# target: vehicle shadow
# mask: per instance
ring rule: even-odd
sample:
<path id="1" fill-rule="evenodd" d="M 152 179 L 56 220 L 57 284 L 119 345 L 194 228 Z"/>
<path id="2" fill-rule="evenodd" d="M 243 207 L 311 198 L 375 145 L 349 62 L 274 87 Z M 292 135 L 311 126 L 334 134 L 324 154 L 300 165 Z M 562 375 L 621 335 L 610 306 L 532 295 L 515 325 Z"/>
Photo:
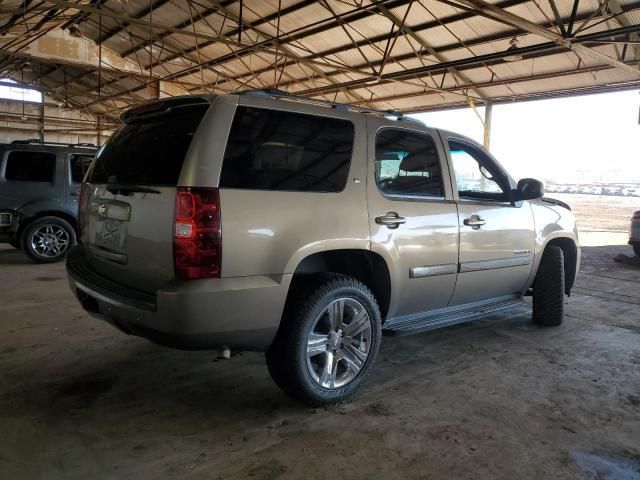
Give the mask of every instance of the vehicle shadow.
<path id="1" fill-rule="evenodd" d="M 36 264 L 21 250 L 16 249 L 9 245 L 0 245 L 0 265 L 17 265 Z"/>
<path id="2" fill-rule="evenodd" d="M 631 270 L 637 270 L 640 265 L 640 257 L 635 256 L 632 248 L 628 245 L 607 245 L 605 246 L 585 246 L 581 247 L 581 271 L 588 273 L 595 271 L 607 271 L 620 269 Z"/>
<path id="3" fill-rule="evenodd" d="M 97 363 L 95 358 L 82 359 L 80 354 L 67 371 L 52 371 L 39 381 L 34 381 L 28 388 L 15 391 L 15 400 L 31 410 L 30 414 L 39 417 L 43 416 L 51 423 L 73 419 L 74 423 L 100 423 L 104 421 L 126 424 L 151 425 L 159 416 L 172 418 L 168 422 L 184 425 L 178 428 L 191 429 L 214 423 L 218 426 L 235 422 L 241 417 L 258 418 L 264 416 L 266 421 L 275 411 L 300 410 L 304 408 L 286 396 L 272 383 L 267 371 L 262 354 L 247 352 L 238 353 L 230 360 L 218 360 L 216 351 L 190 352 L 178 351 L 154 345 L 142 339 L 124 337 L 127 347 Z M 109 337 L 109 351 L 114 347 Z M 45 378 L 56 378 L 52 382 Z"/>

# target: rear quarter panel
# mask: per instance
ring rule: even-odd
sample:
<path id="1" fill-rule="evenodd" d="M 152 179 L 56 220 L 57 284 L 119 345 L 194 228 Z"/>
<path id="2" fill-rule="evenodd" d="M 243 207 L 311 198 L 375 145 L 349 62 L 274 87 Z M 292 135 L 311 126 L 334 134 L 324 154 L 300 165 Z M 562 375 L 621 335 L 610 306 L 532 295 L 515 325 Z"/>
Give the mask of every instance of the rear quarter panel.
<path id="1" fill-rule="evenodd" d="M 44 211 L 61 212 L 77 217 L 77 210 L 73 204 L 67 201 L 67 194 L 68 172 L 66 166 L 69 152 L 64 149 L 39 146 L 19 146 L 5 145 L 0 150 L 0 209 L 8 209 L 17 211 L 24 217 L 32 217 Z M 28 182 L 8 181 L 4 179 L 7 157 L 11 151 L 34 151 L 52 153 L 56 155 L 56 164 L 53 182 Z"/>
<path id="2" fill-rule="evenodd" d="M 366 126 L 364 116 L 316 106 L 252 96 L 226 96 L 218 98 L 205 119 L 190 149 L 180 180 L 181 185 L 210 186 L 219 185 L 219 178 L 227 139 L 237 104 L 345 119 L 353 123 L 355 132 L 352 159 L 346 186 L 342 192 L 330 193 L 275 191 L 220 188 L 222 236 L 222 277 L 238 277 L 256 275 L 277 275 L 293 273 L 300 262 L 309 255 L 322 251 L 340 249 L 369 249 L 369 231 L 366 200 Z"/>

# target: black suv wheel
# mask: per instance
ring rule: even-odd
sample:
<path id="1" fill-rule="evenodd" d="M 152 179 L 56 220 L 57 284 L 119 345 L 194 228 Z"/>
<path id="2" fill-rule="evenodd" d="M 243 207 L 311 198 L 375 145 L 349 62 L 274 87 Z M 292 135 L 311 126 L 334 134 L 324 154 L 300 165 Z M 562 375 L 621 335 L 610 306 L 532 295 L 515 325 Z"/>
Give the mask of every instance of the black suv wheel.
<path id="1" fill-rule="evenodd" d="M 31 259 L 39 263 L 49 263 L 58 261 L 64 258 L 69 249 L 76 243 L 76 236 L 73 227 L 65 220 L 58 217 L 48 216 L 39 218 L 26 227 L 22 237 L 22 245 L 23 249 Z"/>
<path id="2" fill-rule="evenodd" d="M 564 257 L 562 249 L 556 246 L 548 246 L 544 250 L 540 265 L 533 284 L 533 321 L 537 324 L 544 326 L 558 326 L 563 322 L 564 311 L 565 279 L 564 264 Z"/>
<path id="3" fill-rule="evenodd" d="M 288 307 L 276 339 L 266 355 L 268 368 L 273 379 L 285 392 L 303 402 L 314 406 L 331 404 L 345 399 L 352 395 L 362 383 L 372 367 L 379 349 L 381 337 L 381 315 L 374 296 L 364 284 L 352 278 L 339 275 L 327 275 L 303 287 L 297 287 L 295 296 Z"/>

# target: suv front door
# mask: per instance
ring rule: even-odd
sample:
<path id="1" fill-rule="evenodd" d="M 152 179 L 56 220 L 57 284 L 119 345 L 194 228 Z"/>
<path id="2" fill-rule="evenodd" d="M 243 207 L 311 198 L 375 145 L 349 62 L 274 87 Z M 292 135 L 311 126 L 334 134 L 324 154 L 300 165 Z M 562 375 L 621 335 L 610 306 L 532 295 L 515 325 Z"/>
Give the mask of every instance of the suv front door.
<path id="1" fill-rule="evenodd" d="M 367 117 L 369 136 L 369 169 L 367 185 L 367 194 L 372 250 L 382 255 L 389 265 L 392 289 L 388 317 L 403 317 L 447 306 L 455 285 L 458 263 L 458 224 L 456 206 L 452 195 L 448 167 L 442 146 L 435 131 L 411 130 L 412 125 L 406 121 L 398 121 L 403 127 L 395 128 L 388 127 L 377 118 Z"/>
<path id="2" fill-rule="evenodd" d="M 454 174 L 452 180 L 457 191 L 460 234 L 459 275 L 450 305 L 457 305 L 519 293 L 524 286 L 531 272 L 535 239 L 533 214 L 528 202 L 511 203 L 511 180 L 496 162 L 480 147 L 466 140 L 451 137 L 443 138 Z"/>

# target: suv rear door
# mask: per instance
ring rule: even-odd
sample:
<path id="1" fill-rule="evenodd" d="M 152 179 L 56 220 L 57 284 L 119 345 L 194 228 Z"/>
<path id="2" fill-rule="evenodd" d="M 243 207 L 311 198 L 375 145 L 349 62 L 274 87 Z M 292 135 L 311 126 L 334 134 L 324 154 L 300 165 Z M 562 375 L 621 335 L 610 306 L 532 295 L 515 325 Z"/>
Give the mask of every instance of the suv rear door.
<path id="1" fill-rule="evenodd" d="M 173 249 L 176 190 L 184 161 L 197 130 L 209 106 L 209 102 L 203 98 L 192 97 L 145 104 L 125 114 L 124 124 L 107 143 L 92 166 L 87 178 L 86 198 L 82 199 L 86 206 L 82 211 L 80 222 L 81 240 L 91 267 L 105 277 L 140 290 L 152 292 L 174 278 Z"/>
<path id="2" fill-rule="evenodd" d="M 458 222 L 456 206 L 453 200 L 447 161 L 436 131 L 415 128 L 409 121 L 398 121 L 398 127 L 389 127 L 388 122 L 374 117 L 368 117 L 369 145 L 369 168 L 367 192 L 372 249 L 387 259 L 393 287 L 388 317 L 401 317 L 447 306 L 455 285 L 458 265 Z"/>

